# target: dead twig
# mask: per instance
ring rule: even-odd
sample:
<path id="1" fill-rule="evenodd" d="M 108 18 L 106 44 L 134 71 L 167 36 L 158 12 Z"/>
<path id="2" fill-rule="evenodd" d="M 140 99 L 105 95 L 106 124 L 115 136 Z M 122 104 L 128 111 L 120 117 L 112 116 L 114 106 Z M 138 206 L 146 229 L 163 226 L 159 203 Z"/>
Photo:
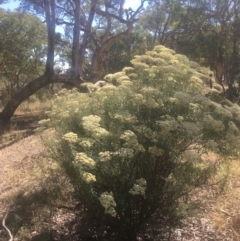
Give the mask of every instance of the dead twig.
<path id="1" fill-rule="evenodd" d="M 5 224 L 5 222 L 10 211 L 8 210 L 3 218 L 2 223 L 2 225 L 4 229 L 8 235 L 9 236 L 9 240 L 7 241 L 13 241 L 13 236 L 11 232 L 7 227 Z"/>

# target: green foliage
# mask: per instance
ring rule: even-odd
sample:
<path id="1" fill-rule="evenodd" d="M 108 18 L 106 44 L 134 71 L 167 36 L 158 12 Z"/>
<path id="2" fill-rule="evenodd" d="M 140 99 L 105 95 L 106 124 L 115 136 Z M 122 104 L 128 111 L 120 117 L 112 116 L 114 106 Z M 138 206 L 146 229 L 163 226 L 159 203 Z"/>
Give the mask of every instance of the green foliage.
<path id="1" fill-rule="evenodd" d="M 224 95 L 231 100 L 236 101 L 239 96 L 237 79 L 239 74 L 239 67 L 240 57 L 239 53 L 240 43 L 239 26 L 240 18 L 239 20 L 240 1 L 235 1 L 230 4 L 229 0 L 218 1 L 214 0 L 205 1 L 201 0 L 190 1 L 160 0 L 149 1 L 149 3 L 147 7 L 140 17 L 140 23 L 144 29 L 148 29 L 151 33 L 155 42 L 173 48 L 178 52 L 187 56 L 191 59 L 203 65 L 208 66 L 214 71 L 214 77 L 217 83 L 225 86 Z"/>
<path id="2" fill-rule="evenodd" d="M 4 86 L 4 91 L 2 99 L 3 101 L 7 101 L 12 95 L 14 93 L 27 83 L 42 74 L 43 74 L 45 65 L 44 61 L 47 44 L 46 28 L 40 19 L 30 14 L 25 13 L 5 11 L 0 8 L 0 19 L 1 23 L 0 28 L 0 85 Z"/>
<path id="3" fill-rule="evenodd" d="M 138 233 L 153 216 L 158 215 L 170 222 L 174 220 L 179 203 L 182 197 L 186 196 L 194 187 L 205 184 L 216 168 L 217 164 L 226 158 L 238 156 L 238 152 L 240 131 L 237 126 L 240 119 L 240 107 L 228 101 L 222 105 L 215 102 L 203 95 L 204 89 L 203 81 L 208 78 L 209 71 L 190 61 L 184 56 L 162 46 L 156 46 L 152 51 L 148 51 L 145 55 L 137 56 L 132 60 L 133 67 L 126 67 L 121 72 L 110 74 L 104 78 L 110 83 L 90 94 L 79 93 L 76 89 L 69 91 L 64 89 L 56 96 L 54 107 L 49 113 L 49 119 L 41 121 L 42 126 L 54 126 L 56 130 L 56 136 L 49 147 L 54 159 L 60 163 L 69 177 L 75 189 L 77 197 L 83 205 L 88 216 L 99 233 L 106 231 L 108 235 L 112 235 L 114 240 L 135 240 Z M 211 153 L 215 153 L 215 159 L 211 159 Z M 97 87 L 89 85 L 90 90 Z M 109 240 L 107 235 L 103 240 Z"/>
<path id="4" fill-rule="evenodd" d="M 153 38 L 149 32 L 150 31 L 144 30 L 140 25 L 136 25 L 133 33 L 118 41 L 113 43 L 106 52 L 107 57 L 104 64 L 105 72 L 106 74 L 121 71 L 123 67 L 131 65 L 130 64 L 130 62 L 134 56 L 140 54 L 144 54 L 147 50 L 152 49 L 152 38 Z"/>

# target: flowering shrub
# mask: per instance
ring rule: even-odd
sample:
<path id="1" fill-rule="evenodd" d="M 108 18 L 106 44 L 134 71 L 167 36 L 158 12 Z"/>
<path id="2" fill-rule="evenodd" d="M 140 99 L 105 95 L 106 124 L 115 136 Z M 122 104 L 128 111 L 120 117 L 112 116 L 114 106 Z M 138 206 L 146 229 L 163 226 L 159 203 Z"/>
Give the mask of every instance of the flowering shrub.
<path id="1" fill-rule="evenodd" d="M 202 94 L 206 92 L 203 82 L 208 80 L 210 71 L 190 61 L 184 56 L 162 46 L 158 46 L 142 56 L 136 56 L 132 61 L 133 67 L 126 67 L 121 72 L 107 75 L 105 79 L 109 83 L 101 88 L 95 86 L 95 91 L 89 94 L 78 92 L 74 89 L 69 91 L 63 90 L 56 97 L 53 109 L 48 113 L 52 125 L 56 130 L 56 137 L 50 148 L 54 158 L 60 163 L 71 180 L 77 195 L 89 217 L 100 223 L 103 230 L 114 236 L 114 240 L 135 240 L 137 234 L 142 227 L 155 213 L 163 217 L 171 217 L 178 206 L 178 201 L 194 187 L 204 184 L 208 179 L 215 169 L 217 163 L 225 158 L 237 156 L 240 139 L 240 132 L 238 125 L 240 118 L 240 110 L 239 106 L 228 101 L 219 104 Z M 217 157 L 213 161 L 209 157 L 213 151 Z"/>

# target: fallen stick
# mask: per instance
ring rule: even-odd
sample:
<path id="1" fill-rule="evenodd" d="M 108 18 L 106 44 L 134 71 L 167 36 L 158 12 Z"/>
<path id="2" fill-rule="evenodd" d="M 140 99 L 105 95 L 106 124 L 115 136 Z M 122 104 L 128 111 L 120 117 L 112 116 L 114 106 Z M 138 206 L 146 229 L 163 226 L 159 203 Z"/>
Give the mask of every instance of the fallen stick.
<path id="1" fill-rule="evenodd" d="M 8 210 L 3 218 L 2 223 L 2 225 L 4 229 L 7 233 L 9 237 L 9 240 L 7 241 L 13 241 L 13 235 L 12 235 L 10 230 L 9 230 L 5 224 L 5 222 L 9 213 L 9 212 Z"/>

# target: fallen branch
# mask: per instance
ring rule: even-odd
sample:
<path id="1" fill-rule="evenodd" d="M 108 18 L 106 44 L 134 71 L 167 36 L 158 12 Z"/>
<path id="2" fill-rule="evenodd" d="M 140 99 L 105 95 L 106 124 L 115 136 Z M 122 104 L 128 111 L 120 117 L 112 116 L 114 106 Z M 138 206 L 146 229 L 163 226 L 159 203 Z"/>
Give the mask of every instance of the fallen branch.
<path id="1" fill-rule="evenodd" d="M 13 241 L 13 235 L 12 235 L 10 230 L 9 230 L 5 224 L 5 222 L 9 213 L 9 212 L 8 210 L 3 218 L 2 223 L 2 225 L 4 229 L 7 233 L 9 237 L 9 240 L 7 241 Z"/>

